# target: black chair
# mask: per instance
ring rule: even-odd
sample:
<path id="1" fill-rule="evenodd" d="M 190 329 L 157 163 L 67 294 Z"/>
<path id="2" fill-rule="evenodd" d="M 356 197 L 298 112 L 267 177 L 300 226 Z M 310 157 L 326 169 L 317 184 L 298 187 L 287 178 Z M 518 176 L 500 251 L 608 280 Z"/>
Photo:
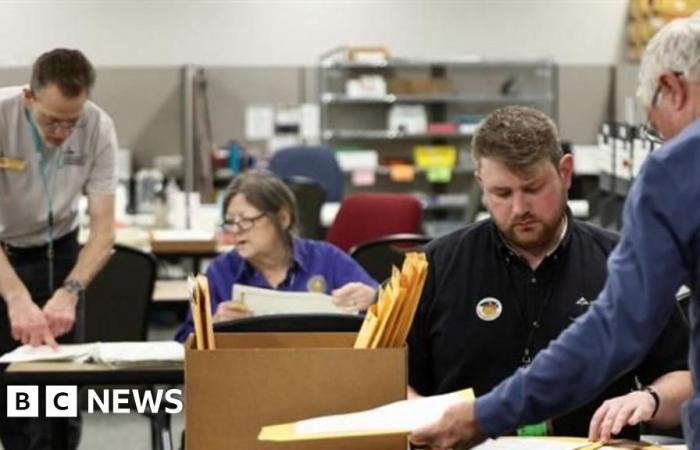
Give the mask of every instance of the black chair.
<path id="1" fill-rule="evenodd" d="M 133 248 L 116 244 L 107 263 L 91 282 L 85 292 L 84 332 L 86 342 L 145 341 L 147 337 L 148 310 L 151 303 L 157 273 L 156 260 L 153 255 Z"/>
<path id="2" fill-rule="evenodd" d="M 364 320 L 362 316 L 343 314 L 332 314 L 280 314 L 248 317 L 214 324 L 214 332 L 354 332 L 359 331 Z"/>
<path id="3" fill-rule="evenodd" d="M 157 273 L 156 258 L 151 254 L 126 246 L 116 244 L 108 261 L 86 289 L 83 305 L 83 330 L 85 342 L 147 341 L 148 314 L 152 299 Z M 172 443 L 169 415 L 162 411 L 155 414 L 145 414 L 149 417 L 151 428 L 152 449 L 157 450 L 172 449 Z M 133 386 L 138 389 L 150 389 L 152 386 Z"/>
<path id="4" fill-rule="evenodd" d="M 325 191 L 322 185 L 318 182 L 310 178 L 302 176 L 293 176 L 284 178 L 285 182 L 293 192 L 297 202 L 299 236 L 306 238 L 320 240 L 324 238 L 320 220 L 320 212 L 326 197 Z"/>
<path id="5" fill-rule="evenodd" d="M 427 236 L 418 234 L 393 234 L 363 243 L 359 244 L 351 249 L 349 253 L 375 280 L 382 282 L 391 276 L 391 270 L 392 266 L 401 267 L 406 252 L 419 250 L 421 246 L 429 242 L 431 238 Z"/>

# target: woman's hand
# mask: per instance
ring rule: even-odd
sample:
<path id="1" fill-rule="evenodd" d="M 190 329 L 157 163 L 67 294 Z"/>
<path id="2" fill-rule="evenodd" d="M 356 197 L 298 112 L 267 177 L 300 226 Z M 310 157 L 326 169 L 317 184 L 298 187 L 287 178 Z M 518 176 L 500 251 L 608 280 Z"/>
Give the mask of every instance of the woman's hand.
<path id="1" fill-rule="evenodd" d="M 376 296 L 376 289 L 359 282 L 350 282 L 339 288 L 332 291 L 333 302 L 337 306 L 348 311 L 359 311 L 368 309 L 371 304 L 374 303 Z"/>
<path id="2" fill-rule="evenodd" d="M 244 303 L 230 300 L 219 303 L 213 319 L 214 323 L 253 316 L 254 314 Z"/>

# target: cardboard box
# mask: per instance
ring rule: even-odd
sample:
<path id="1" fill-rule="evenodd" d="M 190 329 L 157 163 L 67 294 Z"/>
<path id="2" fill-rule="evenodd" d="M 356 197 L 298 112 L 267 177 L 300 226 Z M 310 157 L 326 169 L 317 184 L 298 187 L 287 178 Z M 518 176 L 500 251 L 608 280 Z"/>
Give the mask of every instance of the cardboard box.
<path id="1" fill-rule="evenodd" d="M 406 450 L 406 436 L 401 435 L 284 443 L 258 442 L 257 437 L 262 426 L 295 421 L 315 416 L 344 413 L 373 408 L 389 402 L 405 399 L 407 380 L 406 349 L 352 349 L 356 333 L 216 333 L 216 351 L 198 351 L 193 348 L 192 336 L 186 345 L 185 369 L 186 449 L 194 450 Z"/>

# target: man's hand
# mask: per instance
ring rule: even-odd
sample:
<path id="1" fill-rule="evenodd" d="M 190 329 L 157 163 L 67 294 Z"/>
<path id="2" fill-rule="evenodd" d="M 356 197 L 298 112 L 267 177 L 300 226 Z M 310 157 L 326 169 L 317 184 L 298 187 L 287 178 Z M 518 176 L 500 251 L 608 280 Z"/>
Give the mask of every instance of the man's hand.
<path id="1" fill-rule="evenodd" d="M 45 305 L 43 308 L 43 313 L 48 323 L 49 328 L 54 337 L 58 337 L 67 333 L 71 330 L 75 322 L 76 310 L 76 305 L 78 301 L 78 296 L 69 292 L 62 288 L 54 291 L 54 294 Z"/>
<path id="2" fill-rule="evenodd" d="M 339 288 L 332 291 L 332 295 L 334 304 L 339 307 L 349 311 L 355 311 L 366 310 L 374 302 L 376 295 L 376 290 L 368 285 L 358 282 L 350 282 Z"/>
<path id="3" fill-rule="evenodd" d="M 28 344 L 32 346 L 38 346 L 47 344 L 55 348 L 57 344 L 51 331 L 47 320 L 41 310 L 31 299 L 27 293 L 18 297 L 11 299 L 7 299 L 7 305 L 8 315 L 11 327 L 12 337 L 23 344 Z"/>
<path id="4" fill-rule="evenodd" d="M 461 450 L 471 448 L 484 440 L 479 426 L 476 420 L 474 412 L 474 402 L 471 401 L 458 404 L 450 407 L 437 422 L 426 427 L 413 431 L 409 438 L 412 444 L 421 447 L 437 450 L 444 450 L 448 449 Z"/>
<path id="5" fill-rule="evenodd" d="M 651 394 L 645 391 L 635 391 L 626 395 L 613 398 L 605 401 L 598 409 L 592 417 L 589 427 L 589 439 L 593 441 L 601 440 L 605 442 L 609 441 L 612 437 L 620 432 L 624 426 L 628 425 L 633 426 L 638 424 L 643 421 L 647 421 L 651 419 L 655 408 L 655 401 Z"/>

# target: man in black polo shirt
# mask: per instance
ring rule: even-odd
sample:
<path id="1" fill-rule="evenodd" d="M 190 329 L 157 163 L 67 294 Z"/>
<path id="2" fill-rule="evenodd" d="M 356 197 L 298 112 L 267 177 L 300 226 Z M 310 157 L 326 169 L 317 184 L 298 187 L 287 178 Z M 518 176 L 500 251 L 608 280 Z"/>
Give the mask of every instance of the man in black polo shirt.
<path id="1" fill-rule="evenodd" d="M 527 366 L 533 357 L 588 308 L 590 301 L 596 299 L 606 280 L 606 259 L 618 241 L 615 234 L 574 219 L 565 204 L 573 170 L 573 156 L 562 154 L 555 125 L 546 115 L 534 109 L 522 107 L 504 107 L 488 116 L 473 138 L 472 151 L 477 166 L 476 175 L 492 218 L 475 223 L 431 243 L 426 248 L 429 265 L 428 275 L 409 339 L 409 382 L 418 395 L 432 395 L 473 387 L 477 396 L 487 392 L 522 366 Z M 611 382 L 596 400 L 578 409 L 544 424 L 534 424 L 519 430 L 519 434 L 544 434 L 588 436 L 590 418 L 605 399 L 620 396 L 603 416 L 613 420 L 621 416 L 626 424 L 651 419 L 654 426 L 667 427 L 678 423 L 678 406 L 691 394 L 687 366 L 687 327 L 677 312 L 644 361 L 635 371 Z M 639 439 L 638 427 L 625 427 L 618 436 Z M 652 392 L 627 394 L 638 388 L 635 378 Z"/>

